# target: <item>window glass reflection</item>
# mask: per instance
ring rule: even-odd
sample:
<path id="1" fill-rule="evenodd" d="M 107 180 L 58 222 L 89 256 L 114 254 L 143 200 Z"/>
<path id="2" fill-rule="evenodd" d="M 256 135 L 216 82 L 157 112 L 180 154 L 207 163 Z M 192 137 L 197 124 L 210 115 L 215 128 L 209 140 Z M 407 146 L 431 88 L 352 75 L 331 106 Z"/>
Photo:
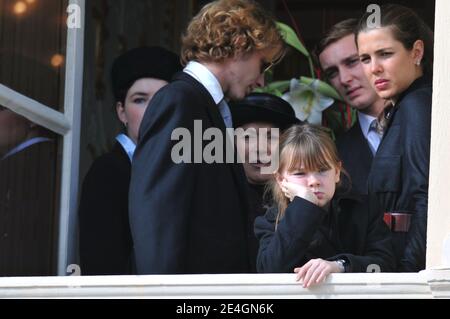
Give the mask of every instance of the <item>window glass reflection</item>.
<path id="1" fill-rule="evenodd" d="M 63 111 L 66 35 L 67 31 L 66 20 L 67 16 L 66 9 L 68 0 L 0 0 L 0 83 L 43 104 L 58 110 Z"/>
<path id="2" fill-rule="evenodd" d="M 57 178 L 56 154 L 57 146 L 56 136 L 47 130 L 6 108 L 1 105 L 0 110 L 0 276 L 54 275 L 56 266 L 55 249 L 57 242 L 56 222 Z"/>

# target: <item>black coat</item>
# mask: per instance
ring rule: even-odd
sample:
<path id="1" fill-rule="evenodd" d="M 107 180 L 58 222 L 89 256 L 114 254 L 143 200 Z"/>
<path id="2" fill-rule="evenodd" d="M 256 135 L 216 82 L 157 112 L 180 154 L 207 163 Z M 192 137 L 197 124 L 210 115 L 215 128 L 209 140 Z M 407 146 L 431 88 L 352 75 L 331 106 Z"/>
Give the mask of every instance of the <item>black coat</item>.
<path id="1" fill-rule="evenodd" d="M 406 234 L 396 234 L 395 244 L 398 251 L 401 271 L 418 271 L 425 268 L 428 191 L 428 185 L 430 150 L 431 117 L 432 88 L 430 79 L 423 77 L 416 80 L 400 97 L 390 114 L 390 122 L 374 158 L 369 176 L 369 193 L 375 195 L 383 211 L 395 211 L 404 210 L 412 212 L 411 224 L 410 229 L 405 238 L 401 238 Z M 403 250 L 402 240 L 406 240 L 406 244 Z"/>
<path id="2" fill-rule="evenodd" d="M 81 271 L 83 275 L 107 275 L 120 274 L 124 275 L 133 273 L 132 241 L 128 215 L 128 196 L 131 167 L 130 159 L 120 144 L 116 142 L 111 152 L 100 157 L 94 161 L 83 182 L 79 210 L 80 257 L 81 265 Z"/>
<path id="3" fill-rule="evenodd" d="M 254 230 L 254 222 L 256 217 L 264 215 L 267 209 L 270 205 L 268 204 L 269 198 L 266 196 L 264 196 L 265 190 L 265 184 L 261 185 L 252 184 L 248 183 L 248 192 L 250 205 L 250 209 L 248 213 L 248 236 L 249 252 L 251 268 L 251 272 L 256 272 L 256 260 L 258 252 L 259 242 L 255 235 Z"/>
<path id="4" fill-rule="evenodd" d="M 351 185 L 349 185 L 348 177 L 344 176 L 343 181 L 343 185 L 344 189 L 350 189 L 351 193 L 358 194 L 368 195 L 368 177 L 372 162 L 373 156 L 369 144 L 362 131 L 358 120 L 356 121 L 352 127 L 345 133 L 337 139 L 336 144 L 340 158 L 343 162 L 343 166 L 351 178 Z"/>
<path id="5" fill-rule="evenodd" d="M 249 211 L 245 175 L 241 164 L 214 163 L 184 163 L 176 164 L 171 157 L 172 148 L 181 143 L 181 139 L 170 140 L 175 129 L 184 128 L 184 132 L 194 137 L 194 119 L 203 126 L 200 135 L 208 128 L 218 128 L 224 138 L 226 133 L 223 120 L 212 97 L 200 83 L 185 73 L 180 73 L 175 77 L 173 82 L 161 89 L 153 98 L 146 110 L 139 132 L 140 138 L 133 158 L 130 191 L 130 223 L 135 249 L 138 274 L 216 273 L 241 273 L 250 271 L 247 237 L 247 212 Z M 195 145 L 203 146 L 194 140 L 191 150 L 201 156 Z M 207 140 L 203 145 L 211 143 Z"/>
<path id="6" fill-rule="evenodd" d="M 288 205 L 284 216 L 280 221 L 275 231 L 275 224 L 277 213 L 277 208 L 273 207 L 268 210 L 265 216 L 257 217 L 255 223 L 255 233 L 260 242 L 260 246 L 257 261 L 257 268 L 259 272 L 293 272 L 294 268 L 302 266 L 311 259 L 320 258 L 328 260 L 346 259 L 349 264 L 346 271 L 351 272 L 366 272 L 371 264 L 378 265 L 383 272 L 393 271 L 395 267 L 395 260 L 389 230 L 382 220 L 382 216 L 369 202 L 366 197 L 347 196 L 339 199 L 333 199 L 328 212 L 304 199 L 297 197 Z"/>

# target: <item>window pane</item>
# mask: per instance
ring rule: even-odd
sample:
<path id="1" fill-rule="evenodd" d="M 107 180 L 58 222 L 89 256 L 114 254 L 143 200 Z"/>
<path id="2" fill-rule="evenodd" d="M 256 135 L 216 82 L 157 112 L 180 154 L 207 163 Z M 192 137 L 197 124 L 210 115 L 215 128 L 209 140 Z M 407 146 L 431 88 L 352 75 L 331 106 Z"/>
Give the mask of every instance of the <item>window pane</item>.
<path id="1" fill-rule="evenodd" d="M 66 37 L 67 30 L 66 23 L 66 16 L 67 0 L 0 0 L 0 83 L 13 89 L 57 110 L 63 110 L 64 87 L 64 76 Z"/>
<path id="2" fill-rule="evenodd" d="M 59 161 L 57 153 L 59 138 L 49 131 L 4 107 L 0 106 L 0 276 L 56 275 L 56 251 L 58 235 L 57 230 L 57 211 L 59 194 L 58 166 Z"/>

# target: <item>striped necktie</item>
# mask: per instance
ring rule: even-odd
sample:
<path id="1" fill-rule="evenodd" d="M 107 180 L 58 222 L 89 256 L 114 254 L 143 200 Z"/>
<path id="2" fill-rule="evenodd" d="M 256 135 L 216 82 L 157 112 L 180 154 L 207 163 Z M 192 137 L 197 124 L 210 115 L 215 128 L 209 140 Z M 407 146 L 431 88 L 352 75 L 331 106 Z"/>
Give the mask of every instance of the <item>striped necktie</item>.
<path id="1" fill-rule="evenodd" d="M 218 107 L 225 124 L 226 127 L 228 128 L 232 128 L 233 126 L 232 121 L 232 117 L 230 109 L 225 99 L 223 99 L 218 103 Z"/>

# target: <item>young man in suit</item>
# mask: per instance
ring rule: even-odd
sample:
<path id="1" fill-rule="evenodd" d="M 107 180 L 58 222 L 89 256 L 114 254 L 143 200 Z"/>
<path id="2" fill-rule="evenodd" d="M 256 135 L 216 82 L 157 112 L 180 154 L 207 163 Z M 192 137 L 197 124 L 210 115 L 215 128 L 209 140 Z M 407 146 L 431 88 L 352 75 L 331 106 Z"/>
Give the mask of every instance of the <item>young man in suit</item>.
<path id="1" fill-rule="evenodd" d="M 242 99 L 255 88 L 264 85 L 264 72 L 280 59 L 284 53 L 283 40 L 272 17 L 255 2 L 246 0 L 220 0 L 207 4 L 190 23 L 182 41 L 182 61 L 187 65 L 183 71 L 174 77 L 174 81 L 156 94 L 146 110 L 140 127 L 138 143 L 132 165 L 132 174 L 130 188 L 130 224 L 133 240 L 138 274 L 219 273 L 241 273 L 250 271 L 250 261 L 247 242 L 247 214 L 249 209 L 245 176 L 241 164 L 236 162 L 197 160 L 204 157 L 203 147 L 206 142 L 201 140 L 199 149 L 194 145 L 188 155 L 191 160 L 176 161 L 172 155 L 176 142 L 177 128 L 196 138 L 212 131 L 221 132 L 223 145 L 227 137 L 226 128 L 231 128 L 233 124 L 227 101 Z"/>
<path id="2" fill-rule="evenodd" d="M 385 102 L 376 93 L 371 86 L 363 71 L 354 38 L 354 32 L 358 21 L 354 19 L 347 19 L 336 24 L 327 32 L 318 44 L 315 52 L 326 79 L 340 94 L 349 105 L 357 110 L 358 119 L 351 129 L 350 129 L 337 140 L 336 144 L 345 169 L 349 173 L 351 180 L 351 192 L 359 194 L 367 194 L 367 180 L 373 157 L 381 140 L 381 135 L 374 129 L 378 115 L 384 110 Z"/>

